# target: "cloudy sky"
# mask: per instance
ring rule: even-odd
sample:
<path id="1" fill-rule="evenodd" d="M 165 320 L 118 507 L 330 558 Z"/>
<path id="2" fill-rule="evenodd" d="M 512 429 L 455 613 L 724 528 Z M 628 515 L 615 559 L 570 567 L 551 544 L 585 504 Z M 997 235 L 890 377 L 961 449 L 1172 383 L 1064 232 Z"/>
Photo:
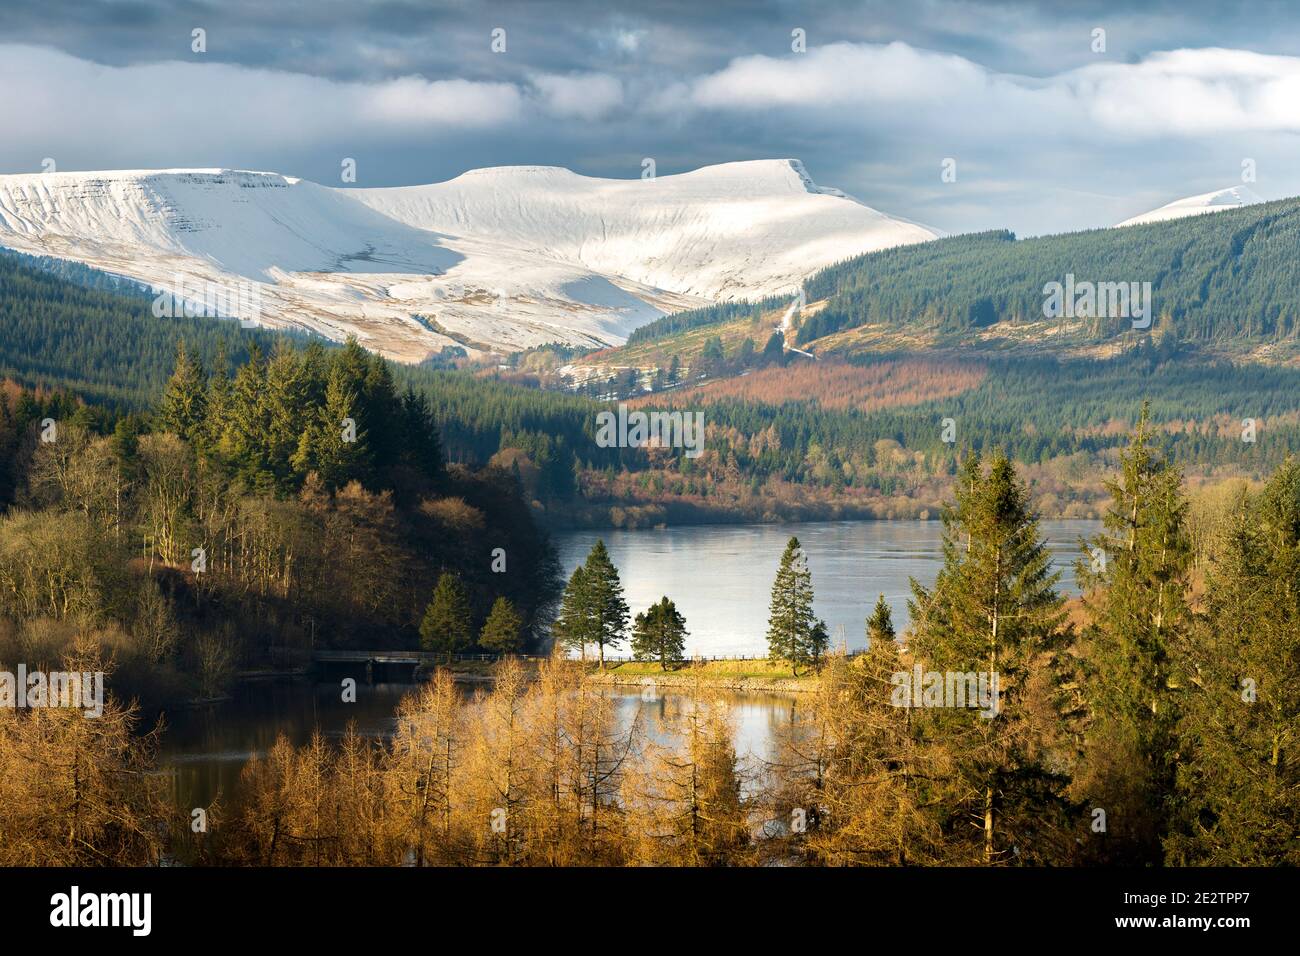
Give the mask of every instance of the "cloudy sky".
<path id="1" fill-rule="evenodd" d="M 272 170 L 338 186 L 343 159 L 356 159 L 358 186 L 433 182 L 486 165 L 559 164 L 589 175 L 634 178 L 652 157 L 660 175 L 738 159 L 800 157 L 819 184 L 841 188 L 876 207 L 953 233 L 1006 226 L 1023 235 L 1108 225 L 1179 197 L 1240 184 L 1246 160 L 1256 173 L 1250 188 L 1267 199 L 1300 194 L 1300 5 L 1259 0 L 1241 4 L 1068 2 L 1008 3 L 926 0 L 908 3 L 553 0 L 483 3 L 466 0 L 310 0 L 159 3 L 154 0 L 5 0 L 0 7 L 0 173 L 37 172 L 51 158 L 59 170 L 221 166 Z M 956 182 L 942 181 L 944 160 L 956 160 Z M 504 52 L 493 51 L 493 31 L 504 31 Z M 804 53 L 794 51 L 796 30 L 806 37 Z M 195 30 L 202 30 L 206 51 L 196 52 Z"/>

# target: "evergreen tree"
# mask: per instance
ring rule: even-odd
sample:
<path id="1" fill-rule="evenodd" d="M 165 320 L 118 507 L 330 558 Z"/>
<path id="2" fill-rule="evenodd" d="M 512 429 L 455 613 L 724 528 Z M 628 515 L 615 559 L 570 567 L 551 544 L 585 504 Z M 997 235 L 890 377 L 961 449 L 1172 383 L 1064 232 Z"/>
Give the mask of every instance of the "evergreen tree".
<path id="1" fill-rule="evenodd" d="M 1046 758 L 1060 719 L 1055 710 L 1057 656 L 1065 636 L 1065 617 L 1047 549 L 1027 501 L 1027 492 L 1005 455 L 995 455 L 986 475 L 973 455 L 956 489 L 955 504 L 944 512 L 943 565 L 931 590 L 912 580 L 913 658 L 927 672 L 946 675 L 983 674 L 990 687 L 995 676 L 1000 693 L 990 714 L 943 697 L 931 702 L 927 694 L 923 715 L 928 744 L 948 767 L 933 806 L 947 808 L 943 828 L 952 830 L 957 860 L 986 863 L 1050 861 L 1065 853 L 1065 780 Z M 978 843 L 968 840 L 970 818 L 980 821 Z"/>
<path id="2" fill-rule="evenodd" d="M 586 571 L 580 564 L 574 571 L 567 584 L 561 599 L 561 606 L 553 627 L 554 638 L 561 646 L 579 651 L 581 658 L 585 663 L 586 647 L 595 641 L 589 593 L 586 583 Z"/>
<path id="3" fill-rule="evenodd" d="M 222 445 L 231 406 L 231 383 L 229 375 L 229 363 L 224 341 L 219 346 L 216 359 L 213 364 L 213 370 L 208 380 L 205 407 L 205 417 L 201 437 L 201 445 L 219 460 L 223 459 L 228 452 L 228 448 Z"/>
<path id="4" fill-rule="evenodd" d="M 401 398 L 397 394 L 390 366 L 386 359 L 377 354 L 370 354 L 361 396 L 362 400 L 361 416 L 367 424 L 369 452 L 372 466 L 381 473 L 397 464 L 402 455 L 403 426 L 405 422 Z"/>
<path id="5" fill-rule="evenodd" d="M 344 362 L 336 360 L 331 366 L 325 391 L 325 401 L 302 432 L 293 461 L 296 468 L 304 474 L 315 470 L 326 488 L 335 489 L 352 480 L 367 481 L 370 476 L 367 433 L 359 411 L 358 393 L 349 386 L 349 372 Z"/>
<path id="6" fill-rule="evenodd" d="M 270 491 L 276 486 L 276 480 L 268 448 L 268 437 L 271 431 L 265 394 L 266 390 L 266 367 L 259 348 L 251 346 L 249 359 L 236 374 L 229 397 L 227 419 L 222 440 L 222 445 L 236 473 L 251 488 L 258 491 Z"/>
<path id="7" fill-rule="evenodd" d="M 772 588 L 767 638 L 770 658 L 789 662 L 797 675 L 799 666 L 811 660 L 810 638 L 817 623 L 813 611 L 813 592 L 811 575 L 806 558 L 796 537 L 791 537 L 782 556 Z"/>
<path id="8" fill-rule="evenodd" d="M 808 660 L 814 668 L 819 667 L 821 661 L 829 649 L 830 643 L 830 634 L 825 620 L 817 619 L 809 633 L 805 653 Z"/>
<path id="9" fill-rule="evenodd" d="M 892 642 L 896 641 L 896 634 L 892 619 L 892 610 L 881 592 L 871 616 L 867 619 L 866 628 L 869 648 L 874 648 L 877 643 Z"/>
<path id="10" fill-rule="evenodd" d="M 1121 456 L 1119 476 L 1106 484 L 1113 501 L 1103 519 L 1104 527 L 1079 563 L 1078 578 L 1085 589 L 1089 623 L 1082 635 L 1087 764 L 1081 785 L 1095 804 L 1107 810 L 1107 858 L 1115 862 L 1150 863 L 1159 861 L 1168 800 L 1173 783 L 1177 715 L 1171 653 L 1187 640 L 1190 616 L 1186 595 L 1192 556 L 1179 470 L 1153 448 L 1145 403 L 1129 447 Z"/>
<path id="11" fill-rule="evenodd" d="M 1256 866 L 1300 863 L 1300 696 L 1295 690 L 1300 684 L 1300 463 L 1289 459 L 1258 495 L 1239 503 L 1207 574 L 1204 617 L 1194 627 L 1192 640 L 1178 647 L 1176 675 L 1184 694 L 1176 775 L 1175 832 L 1166 840 L 1166 862 L 1176 865 Z"/>
<path id="12" fill-rule="evenodd" d="M 773 332 L 768 339 L 761 354 L 761 359 L 764 364 L 780 364 L 784 361 L 785 351 L 785 342 L 783 333 L 778 330 Z"/>
<path id="13" fill-rule="evenodd" d="M 596 645 L 599 651 L 601 668 L 604 662 L 604 650 L 607 645 L 615 647 L 624 639 L 628 621 L 628 610 L 617 571 L 610 560 L 603 541 L 598 541 L 593 547 L 584 564 L 575 570 L 565 590 L 553 632 L 557 640 L 564 646 L 578 649 L 584 662 L 587 645 Z"/>
<path id="14" fill-rule="evenodd" d="M 190 359 L 183 339 L 178 342 L 175 368 L 164 390 L 159 409 L 159 418 L 163 428 L 176 434 L 187 442 L 193 442 L 199 435 L 205 420 L 207 405 L 205 374 L 200 364 Z"/>
<path id="15" fill-rule="evenodd" d="M 479 645 L 485 650 L 502 654 L 517 654 L 523 647 L 522 620 L 510 600 L 500 595 L 493 604 L 479 637 Z"/>
<path id="16" fill-rule="evenodd" d="M 283 495 L 296 486 L 298 476 L 292 463 L 303 432 L 304 421 L 312 409 L 308 404 L 300 354 L 282 339 L 277 345 L 266 367 L 265 388 L 263 399 L 263 415 L 267 431 L 264 437 L 268 469 L 274 477 L 275 489 Z"/>
<path id="17" fill-rule="evenodd" d="M 459 576 L 451 572 L 445 572 L 440 575 L 420 626 L 421 646 L 426 650 L 444 652 L 449 663 L 455 652 L 469 647 L 473 643 L 472 616 L 467 592 Z"/>
<path id="18" fill-rule="evenodd" d="M 584 588 L 587 598 L 587 607 L 590 617 L 590 638 L 598 647 L 601 667 L 603 670 L 605 646 L 616 648 L 623 642 L 627 630 L 629 609 L 623 597 L 622 587 L 617 570 L 610 559 L 603 540 L 598 540 L 587 557 L 584 568 Z"/>
<path id="19" fill-rule="evenodd" d="M 427 479 L 436 482 L 442 478 L 444 467 L 442 446 L 438 430 L 426 396 L 408 387 L 403 395 L 401 402 L 402 431 L 401 442 L 402 459 L 406 465 Z"/>
<path id="20" fill-rule="evenodd" d="M 634 656 L 639 660 L 659 660 L 662 669 L 667 670 L 669 663 L 682 660 L 685 652 L 685 639 L 688 635 L 685 626 L 685 619 L 677 610 L 675 604 L 665 595 L 660 601 L 653 604 L 644 612 L 638 613 L 635 618 L 631 646 Z"/>

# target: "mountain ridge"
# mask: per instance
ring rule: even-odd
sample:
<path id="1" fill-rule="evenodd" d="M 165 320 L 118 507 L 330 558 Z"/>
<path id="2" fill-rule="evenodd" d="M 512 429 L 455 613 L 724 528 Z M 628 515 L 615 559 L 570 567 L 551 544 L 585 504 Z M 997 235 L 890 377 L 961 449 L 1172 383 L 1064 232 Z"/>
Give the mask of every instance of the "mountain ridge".
<path id="1" fill-rule="evenodd" d="M 402 361 L 418 362 L 443 348 L 471 341 L 507 353 L 551 342 L 588 347 L 618 344 L 636 327 L 661 315 L 725 299 L 793 289 L 814 268 L 862 251 L 933 238 L 937 232 L 886 215 L 840 193 L 819 188 L 798 160 L 757 160 L 643 180 L 605 180 L 582 176 L 563 167 L 489 167 L 434 184 L 376 189 L 330 187 L 274 172 L 213 168 L 0 175 L 0 246 L 71 260 L 158 287 L 255 282 L 262 313 L 254 317 L 270 327 L 297 327 L 337 340 L 352 334 L 369 347 Z"/>
<path id="2" fill-rule="evenodd" d="M 1228 210 L 1261 203 L 1266 201 L 1245 186 L 1232 186 L 1206 193 L 1181 198 L 1118 223 L 1116 227 L 1121 227 L 1165 221 L 1188 216 Z"/>

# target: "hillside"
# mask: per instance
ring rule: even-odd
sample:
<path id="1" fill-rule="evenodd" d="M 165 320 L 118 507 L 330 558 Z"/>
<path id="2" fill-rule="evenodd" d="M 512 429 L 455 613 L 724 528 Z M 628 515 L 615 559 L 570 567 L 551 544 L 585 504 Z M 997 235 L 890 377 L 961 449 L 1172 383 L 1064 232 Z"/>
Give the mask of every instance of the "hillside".
<path id="1" fill-rule="evenodd" d="M 589 348 L 621 343 L 632 330 L 656 317 L 716 300 L 791 292 L 808 272 L 853 254 L 933 238 L 934 231 L 886 216 L 840 193 L 817 186 L 796 160 L 774 160 L 731 164 L 645 180 L 598 180 L 549 166 L 474 170 L 444 184 L 380 189 L 332 188 L 275 173 L 220 169 L 56 173 L 0 176 L 0 247 L 78 262 L 204 303 L 218 290 L 226 298 L 215 311 L 273 328 L 294 328 L 339 341 L 353 334 L 364 346 L 404 362 L 418 363 L 446 348 L 511 352 L 553 343 Z"/>
<path id="2" fill-rule="evenodd" d="M 856 257 L 817 272 L 803 284 L 808 305 L 796 316 L 793 344 L 816 353 L 868 354 L 925 349 L 954 349 L 1054 355 L 1060 357 L 1109 358 L 1150 338 L 1165 348 L 1262 363 L 1287 363 L 1300 356 L 1300 263 L 1294 253 L 1300 239 L 1300 200 L 1289 199 L 1130 226 L 1021 240 L 1004 231 L 957 236 Z M 782 302 L 694 310 L 657 320 L 637 330 L 626 349 L 603 354 L 599 360 L 616 366 L 628 354 L 686 357 L 705 330 L 733 340 L 749 320 L 756 343 L 779 324 Z M 1145 322 L 1130 314 L 1045 316 L 1048 283 L 1150 283 L 1150 307 Z"/>
<path id="3" fill-rule="evenodd" d="M 597 179 L 554 167 L 506 167 L 470 171 L 448 182 L 422 186 L 356 190 L 349 194 L 400 223 L 453 236 L 464 234 L 582 266 L 604 276 L 619 276 L 653 288 L 711 300 L 760 297 L 776 293 L 792 293 L 812 268 L 852 255 L 932 239 L 938 234 L 923 226 L 889 217 L 838 191 L 817 186 L 797 159 L 727 163 L 681 174 L 631 180 Z"/>
<path id="4" fill-rule="evenodd" d="M 652 369 L 663 348 L 682 348 L 679 380 L 667 391 L 645 394 L 646 375 L 636 384 L 637 403 L 705 411 L 704 454 L 688 459 L 677 449 L 605 448 L 595 442 L 596 414 L 603 406 L 592 398 L 517 384 L 495 369 L 475 374 L 393 364 L 396 387 L 411 387 L 428 400 L 449 461 L 475 468 L 493 462 L 517 474 L 533 510 L 551 526 L 937 515 L 962 446 L 1005 449 L 1026 468 L 1035 502 L 1048 516 L 1093 514 L 1103 490 L 1099 479 L 1145 398 L 1175 458 L 1197 476 L 1260 474 L 1300 448 L 1300 369 L 1207 362 L 1192 352 L 1165 355 L 1139 347 L 1110 362 L 948 349 L 887 355 L 826 353 L 816 360 L 755 349 L 787 310 L 759 310 L 722 323 L 582 360 L 599 376 L 611 374 L 596 361 L 629 361 L 625 351 Z M 146 297 L 113 289 L 111 279 L 73 268 L 66 279 L 23 257 L 0 254 L 0 376 L 29 386 L 66 387 L 111 410 L 138 411 L 153 405 L 173 367 L 178 340 L 204 366 L 245 363 L 254 345 L 264 355 L 273 353 L 281 336 L 217 319 L 155 319 Z M 1240 422 L 1248 416 L 1257 422 L 1258 443 L 1242 443 Z M 957 423 L 957 445 L 943 442 L 940 426 L 946 417 Z M 86 409 L 78 418 L 107 424 L 103 410 Z M 608 395 L 610 387 L 594 380 L 596 394 Z"/>

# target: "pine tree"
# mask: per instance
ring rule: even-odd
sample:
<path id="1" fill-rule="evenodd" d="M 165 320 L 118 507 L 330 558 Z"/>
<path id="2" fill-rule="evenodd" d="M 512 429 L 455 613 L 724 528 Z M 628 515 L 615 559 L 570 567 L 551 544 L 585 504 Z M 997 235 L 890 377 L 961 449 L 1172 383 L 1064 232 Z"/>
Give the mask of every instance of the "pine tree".
<path id="1" fill-rule="evenodd" d="M 797 537 L 791 537 L 782 556 L 772 589 L 767 637 L 770 658 L 789 662 L 797 675 L 799 666 L 811 660 L 809 640 L 816 623 L 813 611 L 813 594 L 811 574 Z"/>
<path id="2" fill-rule="evenodd" d="M 494 602 L 480 634 L 479 644 L 483 649 L 502 654 L 518 653 L 523 647 L 522 625 L 523 621 L 511 602 L 503 596 L 499 596 Z"/>
<path id="3" fill-rule="evenodd" d="M 369 429 L 369 448 L 373 467 L 382 474 L 399 462 L 403 452 L 402 444 L 404 420 L 402 402 L 396 391 L 390 366 L 387 360 L 378 354 L 370 354 L 361 396 L 362 402 L 360 414 Z"/>
<path id="4" fill-rule="evenodd" d="M 468 595 L 459 575 L 449 572 L 445 572 L 440 575 L 420 626 L 421 644 L 425 650 L 444 652 L 449 663 L 456 651 L 469 647 L 473 643 L 472 616 Z"/>
<path id="5" fill-rule="evenodd" d="M 1119 476 L 1107 484 L 1113 502 L 1104 517 L 1104 529 L 1078 564 L 1078 578 L 1085 589 L 1089 623 L 1082 635 L 1084 705 L 1086 710 L 1086 765 L 1080 785 L 1093 802 L 1107 811 L 1107 858 L 1115 862 L 1154 863 L 1161 858 L 1161 842 L 1173 780 L 1177 713 L 1171 653 L 1187 640 L 1191 617 L 1187 602 L 1192 551 L 1186 524 L 1187 505 L 1181 490 L 1181 473 L 1169 460 L 1152 448 L 1147 409 L 1144 405 L 1129 448 L 1121 455 Z"/>
<path id="6" fill-rule="evenodd" d="M 617 570 L 610 559 L 603 540 L 598 540 L 587 557 L 584 567 L 584 588 L 587 598 L 587 610 L 590 617 L 589 637 L 598 647 L 601 670 L 604 665 L 605 646 L 616 648 L 624 641 L 627 628 L 629 609 L 623 597 L 622 587 Z"/>
<path id="7" fill-rule="evenodd" d="M 584 566 L 578 565 L 570 578 L 562 596 L 560 609 L 553 627 L 554 638 L 563 647 L 578 650 L 581 658 L 584 663 L 587 644 L 594 643 L 594 634 L 591 626 L 592 616 Z"/>
<path id="8" fill-rule="evenodd" d="M 269 491 L 274 489 L 276 482 L 267 444 L 270 427 L 267 404 L 265 400 L 266 384 L 266 367 L 260 351 L 254 344 L 249 351 L 249 359 L 236 374 L 229 396 L 227 421 L 222 441 L 222 445 L 235 472 L 251 488 L 258 491 Z"/>
<path id="9" fill-rule="evenodd" d="M 207 412 L 207 401 L 205 375 L 201 365 L 189 359 L 183 338 L 178 344 L 175 368 L 164 390 L 159 409 L 159 419 L 165 429 L 192 443 L 200 436 Z"/>
<path id="10" fill-rule="evenodd" d="M 357 393 L 348 386 L 349 374 L 343 363 L 337 361 L 330 367 L 324 402 L 302 432 L 293 461 L 295 467 L 302 475 L 315 470 L 326 488 L 334 490 L 352 480 L 366 482 L 370 476 L 368 443 L 364 420 L 359 417 Z"/>
<path id="11" fill-rule="evenodd" d="M 828 651 L 830 644 L 830 634 L 825 620 L 817 619 L 810 631 L 805 648 L 805 657 L 814 668 L 819 667 L 822 659 Z"/>
<path id="12" fill-rule="evenodd" d="M 1291 458 L 1280 467 L 1260 493 L 1239 503 L 1207 573 L 1204 616 L 1194 627 L 1192 640 L 1175 648 L 1177 681 L 1184 688 L 1176 778 L 1176 830 L 1166 841 L 1166 863 L 1177 865 L 1300 865 L 1300 699 L 1300 561 L 1300 464 Z"/>
<path id="13" fill-rule="evenodd" d="M 866 630 L 869 648 L 875 647 L 877 643 L 892 642 L 896 641 L 896 634 L 892 619 L 892 610 L 881 592 L 872 614 L 866 622 Z"/>
<path id="14" fill-rule="evenodd" d="M 442 478 L 444 468 L 443 453 L 439 432 L 426 396 L 408 387 L 401 400 L 402 431 L 401 444 L 402 459 L 406 465 L 430 481 L 437 482 Z"/>
<path id="15" fill-rule="evenodd" d="M 636 614 L 631 645 L 632 652 L 638 660 L 659 660 L 662 670 L 667 670 L 670 663 L 679 661 L 684 657 L 686 632 L 684 618 L 677 610 L 675 604 L 665 595 L 660 601 L 653 604 L 644 612 Z"/>
<path id="16" fill-rule="evenodd" d="M 269 471 L 273 474 L 277 491 L 283 494 L 296 485 L 298 476 L 292 462 L 303 433 L 305 420 L 312 410 L 308 405 L 302 364 L 299 354 L 283 339 L 278 342 L 266 368 L 265 391 L 263 399 L 266 428 L 265 443 Z"/>
<path id="17" fill-rule="evenodd" d="M 986 475 L 977 461 L 967 465 L 957 486 L 955 504 L 944 512 L 943 565 L 931 590 L 912 580 L 913 658 L 927 673 L 984 675 L 990 686 L 995 675 L 1001 693 L 991 716 L 972 708 L 934 706 L 955 702 L 941 699 L 922 712 L 930 744 L 949 763 L 943 784 L 950 792 L 934 803 L 957 811 L 943 826 L 954 829 L 956 859 L 986 863 L 1050 861 L 1063 852 L 1064 779 L 1047 761 L 1046 754 L 1060 720 L 1054 710 L 1057 660 L 1066 632 L 1062 601 L 1055 589 L 1060 573 L 1051 571 L 1050 556 L 1028 504 L 1028 494 L 1005 455 L 996 454 Z M 967 841 L 970 818 L 980 821 L 978 845 Z"/>
<path id="18" fill-rule="evenodd" d="M 230 410 L 231 392 L 231 383 L 229 375 L 229 364 L 224 339 L 220 344 L 207 385 L 205 417 L 201 438 L 205 449 L 220 460 L 228 455 L 228 448 L 223 442 Z"/>

